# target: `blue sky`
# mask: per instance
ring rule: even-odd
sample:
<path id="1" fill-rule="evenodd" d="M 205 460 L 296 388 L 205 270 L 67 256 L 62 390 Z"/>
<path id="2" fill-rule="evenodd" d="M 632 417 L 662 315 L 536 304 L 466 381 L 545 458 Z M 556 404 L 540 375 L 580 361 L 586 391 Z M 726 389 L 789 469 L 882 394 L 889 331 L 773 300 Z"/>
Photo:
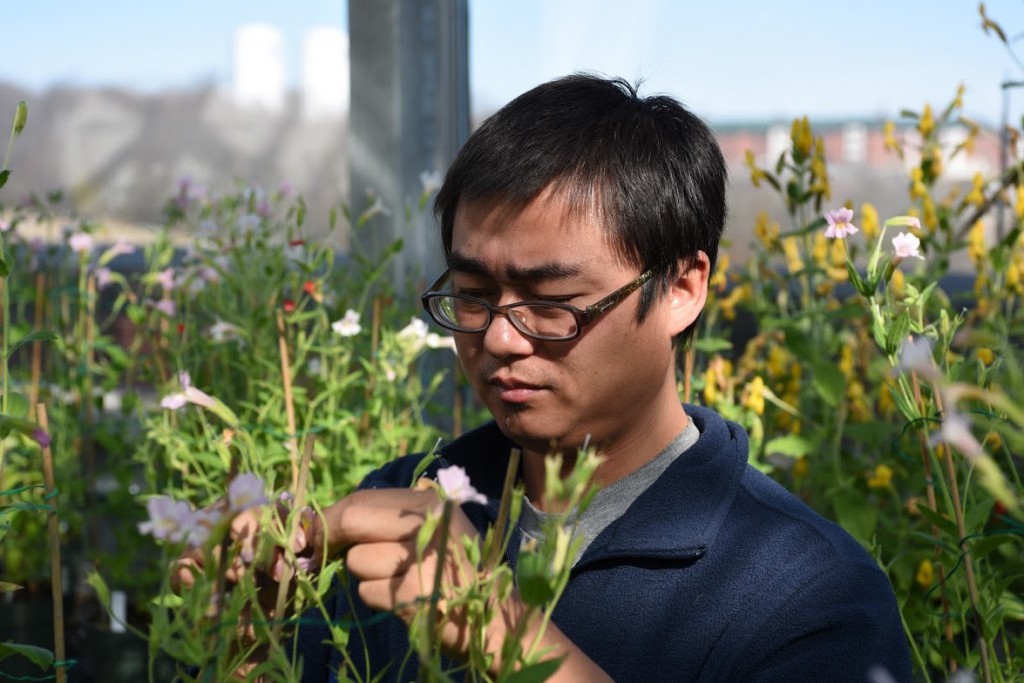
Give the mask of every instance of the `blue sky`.
<path id="1" fill-rule="evenodd" d="M 558 75 L 582 69 L 646 80 L 646 92 L 670 92 L 711 120 L 783 118 L 804 114 L 819 118 L 854 116 L 894 117 L 901 107 L 918 108 L 926 101 L 942 107 L 964 82 L 967 114 L 992 122 L 999 120 L 1002 104 L 1001 81 L 1024 78 L 1024 73 L 998 41 L 981 33 L 977 4 L 969 0 L 773 0 L 470 0 L 472 98 L 476 109 L 492 109 L 531 86 Z M 58 83 L 118 85 L 148 90 L 231 81 L 231 33 L 241 23 L 260 21 L 276 24 L 285 34 L 291 74 L 298 74 L 299 43 L 305 30 L 321 23 L 348 28 L 346 0 L 181 0 L 148 3 L 138 0 L 0 0 L 0 79 L 42 89 Z M 993 0 L 986 7 L 1010 34 L 1024 32 L 1024 3 Z M 1018 121 L 1024 106 L 1024 89 L 1011 92 L 1011 116 Z"/>

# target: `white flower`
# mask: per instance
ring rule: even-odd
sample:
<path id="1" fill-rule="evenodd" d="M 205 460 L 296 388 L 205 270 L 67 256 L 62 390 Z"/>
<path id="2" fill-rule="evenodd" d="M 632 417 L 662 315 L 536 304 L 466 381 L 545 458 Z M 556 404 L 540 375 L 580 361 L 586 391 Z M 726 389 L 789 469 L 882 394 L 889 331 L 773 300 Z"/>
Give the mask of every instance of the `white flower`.
<path id="1" fill-rule="evenodd" d="M 894 250 L 894 263 L 898 263 L 907 258 L 913 258 L 924 259 L 919 250 L 921 244 L 920 239 L 911 233 L 900 233 L 893 238 L 892 242 Z"/>
<path id="2" fill-rule="evenodd" d="M 228 323 L 218 318 L 214 324 L 207 331 L 210 336 L 212 341 L 216 343 L 220 343 L 232 340 L 237 340 L 241 338 L 240 332 L 240 328 L 230 323 Z"/>
<path id="3" fill-rule="evenodd" d="M 984 456 L 983 448 L 971 431 L 969 419 L 962 413 L 955 411 L 949 411 L 943 417 L 941 428 L 939 432 L 931 436 L 930 442 L 933 446 L 941 441 L 955 448 L 968 458 L 974 458 Z"/>
<path id="4" fill-rule="evenodd" d="M 244 233 L 250 233 L 256 230 L 260 226 L 261 220 L 260 216 L 255 214 L 248 214 L 241 216 L 238 220 L 238 228 Z"/>
<path id="5" fill-rule="evenodd" d="M 342 318 L 332 323 L 331 327 L 333 331 L 341 336 L 346 337 L 354 336 L 360 333 L 362 328 L 359 323 L 359 313 L 352 309 L 348 309 Z"/>
<path id="6" fill-rule="evenodd" d="M 429 331 L 426 324 L 418 317 L 414 317 L 407 326 L 398 331 L 397 338 L 399 343 L 403 346 L 408 346 L 417 351 L 421 349 L 427 342 L 427 334 Z"/>
<path id="7" fill-rule="evenodd" d="M 909 336 L 900 347 L 898 366 L 903 372 L 915 372 L 927 381 L 934 381 L 941 377 L 932 355 L 932 342 L 926 337 L 916 337 Z"/>
<path id="8" fill-rule="evenodd" d="M 429 195 L 436 191 L 441 187 L 443 180 L 443 174 L 438 170 L 428 171 L 424 170 L 418 175 L 422 185 L 422 194 Z"/>
<path id="9" fill-rule="evenodd" d="M 825 232 L 825 236 L 829 238 L 844 238 L 848 235 L 858 232 L 858 228 L 852 224 L 853 213 L 850 209 L 843 207 L 826 212 L 825 217 L 828 226 Z"/>
<path id="10" fill-rule="evenodd" d="M 432 332 L 426 335 L 425 342 L 427 347 L 433 349 L 446 348 L 450 349 L 454 352 L 456 349 L 454 337 L 450 336 L 442 336 L 436 333 Z"/>
<path id="11" fill-rule="evenodd" d="M 69 237 L 68 244 L 72 251 L 80 254 L 92 252 L 93 247 L 93 237 L 87 233 L 81 232 L 76 232 Z"/>
<path id="12" fill-rule="evenodd" d="M 390 209 L 385 206 L 380 196 L 368 190 L 366 194 L 373 199 L 370 205 L 364 212 L 360 219 L 362 221 L 366 221 L 378 215 L 390 215 L 391 213 Z"/>
<path id="13" fill-rule="evenodd" d="M 487 504 L 487 498 L 473 487 L 465 470 L 460 466 L 454 465 L 446 468 L 439 469 L 437 473 L 437 480 L 447 499 L 457 503 L 474 502 L 481 504 Z"/>
<path id="14" fill-rule="evenodd" d="M 233 478 L 228 488 L 228 502 L 230 511 L 236 513 L 254 507 L 265 505 L 270 502 L 265 493 L 265 485 L 263 481 L 258 475 L 251 473 L 242 473 Z"/>

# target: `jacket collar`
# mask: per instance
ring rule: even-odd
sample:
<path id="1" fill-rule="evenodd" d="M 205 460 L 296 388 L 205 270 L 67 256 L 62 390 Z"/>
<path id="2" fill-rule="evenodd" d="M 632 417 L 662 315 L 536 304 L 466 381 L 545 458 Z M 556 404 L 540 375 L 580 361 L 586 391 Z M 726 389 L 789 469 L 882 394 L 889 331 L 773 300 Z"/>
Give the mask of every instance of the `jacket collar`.
<path id="1" fill-rule="evenodd" d="M 748 448 L 747 435 L 740 425 L 727 421 L 710 409 L 686 404 L 685 411 L 700 432 L 699 440 L 672 463 L 669 467 L 633 504 L 626 513 L 603 531 L 580 559 L 577 569 L 594 561 L 617 557 L 668 559 L 694 558 L 704 554 L 712 544 L 736 495 L 747 462 Z M 468 433 L 441 449 L 442 458 L 446 463 L 463 465 L 475 487 L 490 498 L 489 516 L 494 519 L 511 448 L 515 446 L 492 421 Z M 517 548 L 509 548 L 514 559 Z"/>

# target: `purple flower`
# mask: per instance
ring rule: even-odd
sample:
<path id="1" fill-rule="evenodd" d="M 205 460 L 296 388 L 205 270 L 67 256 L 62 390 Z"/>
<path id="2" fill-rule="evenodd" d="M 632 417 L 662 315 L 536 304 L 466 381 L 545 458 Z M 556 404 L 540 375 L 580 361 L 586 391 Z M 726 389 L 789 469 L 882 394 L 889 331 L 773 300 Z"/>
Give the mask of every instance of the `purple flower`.
<path id="1" fill-rule="evenodd" d="M 845 207 L 826 212 L 825 217 L 828 226 L 824 235 L 829 238 L 844 238 L 848 235 L 859 231 L 852 223 L 853 215 L 853 211 Z"/>
<path id="2" fill-rule="evenodd" d="M 39 428 L 32 432 L 31 437 L 37 442 L 41 448 L 46 448 L 50 446 L 51 442 L 51 435 L 43 429 Z"/>
<path id="3" fill-rule="evenodd" d="M 169 317 L 173 317 L 176 313 L 176 306 L 173 300 L 168 299 L 164 299 L 154 303 L 154 308 Z"/>
<path id="4" fill-rule="evenodd" d="M 173 542 L 181 542 L 185 539 L 194 523 L 194 515 L 187 502 L 174 500 L 168 496 L 156 496 L 149 499 L 146 504 L 149 520 L 138 524 L 139 533 L 150 535 L 155 539 Z"/>
<path id="5" fill-rule="evenodd" d="M 250 508 L 265 505 L 270 502 L 265 493 L 265 485 L 263 481 L 258 475 L 251 473 L 243 473 L 236 476 L 230 483 L 228 489 L 228 495 L 229 511 L 237 513 Z"/>
<path id="6" fill-rule="evenodd" d="M 473 487 L 465 470 L 460 466 L 454 465 L 437 471 L 437 480 L 448 500 L 458 503 L 472 502 L 487 504 L 487 498 Z"/>

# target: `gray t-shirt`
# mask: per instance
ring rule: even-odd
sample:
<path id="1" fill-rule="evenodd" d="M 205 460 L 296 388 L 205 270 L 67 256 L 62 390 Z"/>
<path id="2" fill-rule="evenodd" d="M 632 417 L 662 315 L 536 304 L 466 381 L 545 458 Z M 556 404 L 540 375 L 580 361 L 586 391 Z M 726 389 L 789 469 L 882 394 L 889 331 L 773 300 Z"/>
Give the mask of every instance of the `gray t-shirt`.
<path id="1" fill-rule="evenodd" d="M 623 515 L 630 505 L 660 477 L 673 461 L 698 440 L 699 432 L 691 419 L 683 431 L 657 456 L 630 474 L 597 492 L 590 505 L 578 519 L 575 510 L 559 514 L 544 512 L 538 509 L 525 497 L 520 519 L 524 540 L 533 539 L 539 542 L 543 539 L 543 523 L 554 518 L 563 518 L 566 525 L 574 527 L 574 538 L 581 537 L 583 541 L 573 562 L 574 566 L 589 546 L 606 527 Z"/>

